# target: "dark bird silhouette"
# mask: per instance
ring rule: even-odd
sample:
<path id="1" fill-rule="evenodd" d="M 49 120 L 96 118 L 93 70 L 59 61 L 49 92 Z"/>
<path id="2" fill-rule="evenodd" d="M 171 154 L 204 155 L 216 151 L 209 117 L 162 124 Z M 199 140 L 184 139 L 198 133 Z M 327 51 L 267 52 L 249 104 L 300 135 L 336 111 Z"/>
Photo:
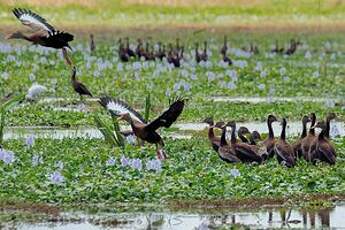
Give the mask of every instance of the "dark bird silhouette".
<path id="1" fill-rule="evenodd" d="M 33 30 L 33 33 L 29 35 L 26 35 L 21 32 L 15 32 L 7 36 L 7 39 L 23 39 L 28 41 L 34 44 L 37 44 L 43 46 L 57 49 L 61 49 L 67 47 L 71 49 L 68 42 L 72 41 L 74 37 L 70 34 L 65 32 L 58 31 L 43 18 L 37 14 L 27 9 L 16 8 L 11 12 L 19 19 L 23 25 L 28 26 Z"/>
<path id="2" fill-rule="evenodd" d="M 326 128 L 324 136 L 329 139 L 330 137 L 330 122 L 334 119 L 336 118 L 336 114 L 334 113 L 329 113 L 326 118 Z"/>
<path id="3" fill-rule="evenodd" d="M 121 37 L 118 42 L 119 42 L 118 52 L 120 60 L 123 62 L 127 62 L 129 61 L 129 57 L 126 51 L 122 42 L 122 41 Z"/>
<path id="4" fill-rule="evenodd" d="M 169 127 L 175 122 L 182 112 L 185 104 L 185 99 L 177 99 L 172 103 L 170 104 L 169 108 L 165 111 L 158 117 L 154 120 L 149 123 L 146 122 L 138 112 L 137 112 L 126 103 L 122 101 L 118 100 L 114 100 L 108 97 L 100 97 L 100 104 L 104 107 L 114 116 L 118 117 L 119 120 L 125 120 L 131 125 L 133 132 L 138 138 L 142 140 L 156 145 L 157 155 L 158 159 L 166 159 L 166 155 L 163 149 L 164 143 L 160 135 L 155 131 L 161 127 Z"/>
<path id="5" fill-rule="evenodd" d="M 294 152 L 295 156 L 296 159 L 302 157 L 302 141 L 307 135 L 307 123 L 311 121 L 311 119 L 307 116 L 303 116 L 302 121 L 302 132 L 300 137 L 293 145 Z"/>
<path id="6" fill-rule="evenodd" d="M 145 51 L 143 47 L 143 43 L 141 39 L 138 39 L 137 41 L 138 43 L 135 51 L 136 55 L 138 58 L 139 59 L 145 55 Z"/>
<path id="7" fill-rule="evenodd" d="M 267 123 L 269 134 L 268 132 L 268 137 L 267 139 L 263 141 L 263 143 L 266 147 L 269 159 L 270 158 L 274 156 L 274 149 L 275 141 L 274 134 L 272 126 L 272 123 L 277 121 L 277 118 L 273 115 L 269 115 L 267 119 Z"/>
<path id="8" fill-rule="evenodd" d="M 286 141 L 286 129 L 287 123 L 285 118 L 283 118 L 281 125 L 282 125 L 282 129 L 281 133 L 280 138 L 275 144 L 275 152 L 279 163 L 284 165 L 287 167 L 293 167 L 295 164 L 294 150 L 292 146 L 288 143 Z"/>
<path id="9" fill-rule="evenodd" d="M 206 62 L 208 60 L 207 47 L 207 41 L 204 41 L 204 48 L 200 58 L 201 58 L 202 61 Z"/>
<path id="10" fill-rule="evenodd" d="M 94 39 L 94 35 L 92 34 L 90 34 L 90 49 L 91 53 L 94 53 L 96 49 L 96 47 Z"/>
<path id="11" fill-rule="evenodd" d="M 199 43 L 195 43 L 195 59 L 197 63 L 200 63 L 202 59 L 201 54 L 199 52 Z"/>
<path id="12" fill-rule="evenodd" d="M 131 57 L 135 58 L 136 56 L 135 52 L 130 48 L 129 39 L 130 38 L 126 37 L 126 44 L 125 51 L 127 54 L 127 56 L 131 58 Z"/>
<path id="13" fill-rule="evenodd" d="M 220 51 L 220 53 L 224 56 L 226 56 L 228 50 L 227 41 L 227 36 L 224 36 L 224 43 Z"/>
<path id="14" fill-rule="evenodd" d="M 74 91 L 78 93 L 80 95 L 81 101 L 83 95 L 87 95 L 91 97 L 93 97 L 91 93 L 84 84 L 77 80 L 76 77 L 76 67 L 74 66 L 73 65 L 72 70 L 71 80 Z"/>
<path id="15" fill-rule="evenodd" d="M 293 39 L 291 39 L 290 43 L 290 47 L 286 50 L 285 54 L 287 55 L 291 55 L 295 53 L 297 51 L 298 45 L 302 44 L 299 42 L 297 42 Z"/>
<path id="16" fill-rule="evenodd" d="M 158 59 L 162 61 L 164 57 L 165 58 L 166 56 L 165 49 L 165 45 L 160 42 L 158 42 L 158 50 L 155 55 L 156 59 Z"/>
<path id="17" fill-rule="evenodd" d="M 203 122 L 208 124 L 209 125 L 208 130 L 208 138 L 213 148 L 217 153 L 218 151 L 218 150 L 220 146 L 220 140 L 221 138 L 216 136 L 214 132 L 215 125 L 213 119 L 211 118 L 206 118 Z M 225 124 L 224 123 L 220 123 L 216 125 L 218 126 L 216 127 L 223 128 L 221 127 Z"/>

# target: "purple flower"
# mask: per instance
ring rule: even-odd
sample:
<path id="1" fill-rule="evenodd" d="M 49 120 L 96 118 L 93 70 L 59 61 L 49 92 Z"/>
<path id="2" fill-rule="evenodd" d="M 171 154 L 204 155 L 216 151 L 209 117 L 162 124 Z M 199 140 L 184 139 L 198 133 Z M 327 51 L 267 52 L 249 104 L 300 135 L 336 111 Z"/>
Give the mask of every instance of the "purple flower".
<path id="1" fill-rule="evenodd" d="M 142 169 L 142 163 L 140 159 L 136 158 L 137 159 L 132 159 L 130 162 L 131 167 L 135 169 L 140 170 Z"/>
<path id="2" fill-rule="evenodd" d="M 120 158 L 121 164 L 122 167 L 126 167 L 126 166 L 130 165 L 130 160 L 123 155 L 122 154 L 121 160 Z"/>
<path id="3" fill-rule="evenodd" d="M 64 181 L 64 177 L 61 173 L 60 171 L 54 171 L 54 172 L 48 175 L 48 177 L 51 183 L 56 184 L 62 184 Z"/>
<path id="4" fill-rule="evenodd" d="M 13 163 L 15 160 L 15 155 L 12 151 L 0 150 L 0 158 L 4 163 L 8 165 L 9 164 Z"/>
<path id="5" fill-rule="evenodd" d="M 259 84 L 258 87 L 258 89 L 262 91 L 263 90 L 265 89 L 265 85 L 263 84 Z"/>
<path id="6" fill-rule="evenodd" d="M 31 135 L 27 137 L 25 141 L 25 145 L 29 148 L 33 147 L 33 146 L 35 143 L 35 136 L 33 135 Z"/>
<path id="7" fill-rule="evenodd" d="M 111 157 L 107 160 L 106 165 L 109 166 L 114 166 L 116 162 L 116 160 L 112 157 Z"/>

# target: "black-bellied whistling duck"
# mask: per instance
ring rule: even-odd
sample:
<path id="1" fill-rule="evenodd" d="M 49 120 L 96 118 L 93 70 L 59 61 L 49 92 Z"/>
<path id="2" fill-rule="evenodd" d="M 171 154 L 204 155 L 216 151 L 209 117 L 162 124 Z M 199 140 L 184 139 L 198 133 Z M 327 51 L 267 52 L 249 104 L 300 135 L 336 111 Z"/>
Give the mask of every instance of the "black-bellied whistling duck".
<path id="1" fill-rule="evenodd" d="M 308 133 L 306 137 L 304 137 L 301 141 L 301 148 L 302 154 L 305 160 L 309 161 L 311 160 L 309 154 L 309 150 L 311 145 L 315 138 L 315 126 L 314 128 L 316 121 L 316 117 L 315 113 L 311 113 L 309 117 L 311 122 L 311 125 Z"/>
<path id="2" fill-rule="evenodd" d="M 293 54 L 297 51 L 298 45 L 302 44 L 298 41 L 297 43 L 295 40 L 296 39 L 291 39 L 290 43 L 290 47 L 287 49 L 285 53 L 287 55 L 291 55 Z"/>
<path id="3" fill-rule="evenodd" d="M 140 139 L 156 145 L 157 157 L 162 160 L 166 158 L 166 154 L 165 154 L 163 149 L 164 143 L 160 135 L 155 131 L 161 127 L 170 127 L 177 119 L 182 112 L 185 104 L 185 99 L 177 99 L 172 103 L 170 104 L 169 108 L 165 111 L 157 118 L 149 123 L 146 123 L 140 114 L 133 109 L 126 103 L 119 100 L 113 100 L 108 97 L 100 97 L 100 104 L 106 108 L 113 116 L 117 116 L 119 120 L 125 120 L 130 124 L 135 135 Z"/>
<path id="4" fill-rule="evenodd" d="M 180 67 L 180 59 L 179 54 L 174 52 L 173 48 L 171 43 L 169 43 L 169 49 L 167 59 L 168 63 L 175 65 L 173 66 L 176 67 Z"/>
<path id="5" fill-rule="evenodd" d="M 219 123 L 216 123 L 215 127 L 223 129 L 222 130 L 222 132 L 220 140 L 220 145 L 217 152 L 218 152 L 218 156 L 224 161 L 228 163 L 238 163 L 242 161 L 237 157 L 235 152 L 233 148 L 228 144 L 226 140 L 227 126 L 223 123 L 217 122 Z"/>
<path id="6" fill-rule="evenodd" d="M 198 63 L 200 63 L 202 59 L 201 58 L 201 54 L 199 52 L 199 44 L 197 41 L 195 44 L 195 61 Z"/>
<path id="7" fill-rule="evenodd" d="M 224 36 L 224 43 L 222 49 L 221 47 L 220 53 L 224 56 L 226 56 L 228 48 L 227 43 L 227 36 Z"/>
<path id="8" fill-rule="evenodd" d="M 69 34 L 70 33 L 62 32 L 57 30 L 52 26 L 43 18 L 37 14 L 27 9 L 15 8 L 12 12 L 21 22 L 24 25 L 28 26 L 36 32 L 30 35 L 25 35 L 21 32 L 16 32 L 11 34 L 7 36 L 7 39 L 23 39 L 31 42 L 34 44 L 38 44 L 42 46 L 58 49 L 61 49 L 66 47 L 70 48 L 68 42 L 73 41 L 73 35 Z"/>
<path id="9" fill-rule="evenodd" d="M 274 134 L 272 126 L 272 123 L 277 121 L 277 118 L 273 115 L 269 115 L 267 119 L 267 121 L 268 131 L 269 131 L 267 139 L 263 141 L 263 144 L 266 146 L 268 155 L 269 157 L 270 158 L 274 156 L 274 149 L 275 141 Z"/>
<path id="10" fill-rule="evenodd" d="M 138 58 L 139 59 L 144 56 L 145 51 L 144 51 L 142 39 L 141 41 L 140 37 L 137 41 L 138 43 L 135 51 L 136 55 Z"/>
<path id="11" fill-rule="evenodd" d="M 207 47 L 207 41 L 204 41 L 204 47 L 203 51 L 201 55 L 201 60 L 205 62 L 208 60 Z"/>
<path id="12" fill-rule="evenodd" d="M 225 54 L 224 56 L 223 54 L 223 62 L 228 63 L 228 65 L 232 65 L 233 63 L 231 59 Z"/>
<path id="13" fill-rule="evenodd" d="M 206 118 L 203 122 L 208 124 L 209 125 L 208 130 L 208 138 L 211 143 L 212 146 L 215 151 L 219 151 L 218 150 L 220 146 L 220 137 L 217 137 L 214 132 L 215 125 L 213 119 L 211 118 Z M 222 128 L 224 125 L 224 123 L 218 123 L 216 124 L 218 128 Z"/>
<path id="14" fill-rule="evenodd" d="M 92 95 L 85 85 L 76 79 L 76 67 L 74 66 L 73 65 L 72 70 L 71 80 L 73 88 L 80 96 L 81 100 L 83 95 L 87 95 L 91 97 L 93 97 Z"/>
<path id="15" fill-rule="evenodd" d="M 316 137 L 311 145 L 308 153 L 310 161 L 314 162 L 317 160 L 333 165 L 336 163 L 336 153 L 335 149 L 331 143 L 330 143 L 329 139 L 325 137 L 325 135 L 327 131 L 327 125 L 330 121 L 330 120 L 327 116 L 326 122 L 322 121 L 317 123 L 314 127 L 315 128 L 321 128 L 322 130 L 318 136 L 319 137 Z"/>
<path id="16" fill-rule="evenodd" d="M 302 121 L 302 132 L 300 137 L 293 145 L 294 152 L 295 154 L 295 158 L 300 158 L 302 155 L 302 141 L 307 135 L 307 123 L 311 121 L 311 119 L 307 116 L 303 116 Z"/>
<path id="17" fill-rule="evenodd" d="M 258 141 L 262 140 L 261 139 L 261 136 L 259 132 L 258 131 L 254 131 L 251 133 L 250 144 L 252 145 L 256 145 Z"/>
<path id="18" fill-rule="evenodd" d="M 227 125 L 228 126 L 231 128 L 231 136 L 230 145 L 233 150 L 238 158 L 243 162 L 255 162 L 260 163 L 262 162 L 262 158 L 255 152 L 253 150 L 248 143 L 238 143 L 236 137 L 236 123 L 233 121 L 230 122 L 228 122 Z"/>
<path id="19" fill-rule="evenodd" d="M 129 39 L 130 38 L 126 37 L 126 43 L 125 52 L 126 52 L 128 57 L 132 57 L 135 58 L 136 56 L 135 52 L 130 48 Z"/>
<path id="20" fill-rule="evenodd" d="M 239 126 L 238 132 L 238 136 L 240 140 L 244 143 L 249 143 L 249 142 L 246 136 L 243 135 L 250 134 L 250 131 L 248 130 L 249 129 L 243 126 L 241 126 L 240 128 Z"/>
<path id="21" fill-rule="evenodd" d="M 129 60 L 129 56 L 128 56 L 126 51 L 122 42 L 122 41 L 121 37 L 118 42 L 119 42 L 119 46 L 118 51 L 119 57 L 122 62 L 128 62 Z"/>
<path id="22" fill-rule="evenodd" d="M 151 52 L 150 47 L 150 43 L 148 42 L 146 42 L 146 47 L 145 52 L 143 56 L 144 56 L 146 61 L 150 61 L 155 59 L 154 54 Z"/>
<path id="23" fill-rule="evenodd" d="M 275 143 L 275 147 L 274 147 L 278 162 L 281 164 L 285 165 L 287 167 L 293 167 L 295 164 L 295 160 L 293 147 L 288 143 L 286 141 L 286 129 L 287 123 L 285 118 L 283 118 L 281 123 L 282 127 L 281 135 L 280 136 L 279 140 Z"/>
<path id="24" fill-rule="evenodd" d="M 96 48 L 95 42 L 94 39 L 94 35 L 92 34 L 90 34 L 90 52 L 93 53 L 95 52 Z"/>

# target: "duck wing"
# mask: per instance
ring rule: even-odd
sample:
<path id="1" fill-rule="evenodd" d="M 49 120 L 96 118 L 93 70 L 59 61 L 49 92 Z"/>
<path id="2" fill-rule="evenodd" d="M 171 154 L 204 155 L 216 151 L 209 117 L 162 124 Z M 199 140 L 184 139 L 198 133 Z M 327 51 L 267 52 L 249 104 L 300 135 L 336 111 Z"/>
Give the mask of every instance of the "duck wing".
<path id="1" fill-rule="evenodd" d="M 252 162 L 252 161 L 261 162 L 262 160 L 262 158 L 254 151 L 253 150 L 249 145 L 245 144 L 236 144 L 234 148 L 236 153 L 239 157 L 241 159 L 245 159 Z"/>
<path id="2" fill-rule="evenodd" d="M 172 103 L 168 109 L 161 114 L 161 115 L 146 126 L 146 129 L 153 131 L 156 130 L 161 127 L 164 127 L 168 128 L 169 127 L 175 122 L 182 112 L 185 104 L 185 100 L 179 98 Z"/>
<path id="3" fill-rule="evenodd" d="M 107 96 L 103 96 L 105 97 L 101 97 L 99 103 L 114 116 L 119 116 L 122 114 L 128 113 L 131 117 L 133 121 L 134 120 L 144 124 L 146 123 L 144 119 L 141 115 L 140 113 L 139 113 L 130 106 L 125 102 L 121 100 L 117 99 L 113 99 Z"/>
<path id="4" fill-rule="evenodd" d="M 54 27 L 49 24 L 44 18 L 33 12 L 31 10 L 19 8 L 16 8 L 12 10 L 13 14 L 20 20 L 23 25 L 28 26 L 34 30 L 43 30 L 48 32 L 52 32 L 55 31 Z"/>

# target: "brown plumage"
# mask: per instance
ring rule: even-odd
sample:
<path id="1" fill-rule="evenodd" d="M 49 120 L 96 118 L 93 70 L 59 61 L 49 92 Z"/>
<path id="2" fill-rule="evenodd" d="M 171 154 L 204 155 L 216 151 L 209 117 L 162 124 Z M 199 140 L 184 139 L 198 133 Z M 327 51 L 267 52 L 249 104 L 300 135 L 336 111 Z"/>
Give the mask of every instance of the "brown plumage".
<path id="1" fill-rule="evenodd" d="M 283 118 L 281 125 L 282 125 L 282 129 L 281 134 L 279 139 L 275 144 L 275 152 L 279 163 L 284 165 L 287 167 L 293 167 L 295 164 L 294 152 L 293 148 L 290 144 L 286 142 L 286 129 L 287 123 L 285 118 Z"/>
<path id="2" fill-rule="evenodd" d="M 18 8 L 14 8 L 12 12 L 22 23 L 22 24 L 30 27 L 33 31 L 33 33 L 29 35 L 26 35 L 21 32 L 16 32 L 11 34 L 7 36 L 7 39 L 23 39 L 33 43 L 33 44 L 37 44 L 43 46 L 57 49 L 61 49 L 65 47 L 70 48 L 68 42 L 72 41 L 74 37 L 70 34 L 65 32 L 58 31 L 52 26 L 43 18 L 30 10 Z"/>
<path id="3" fill-rule="evenodd" d="M 208 60 L 207 47 L 207 41 L 204 41 L 204 48 L 202 53 L 201 56 L 200 55 L 202 61 L 206 62 Z"/>
<path id="4" fill-rule="evenodd" d="M 276 40 L 275 44 L 275 48 L 274 48 L 270 51 L 273 53 L 280 53 L 280 54 L 284 52 L 284 47 L 280 48 L 279 49 L 278 40 Z"/>
<path id="5" fill-rule="evenodd" d="M 330 124 L 331 120 L 335 119 L 336 118 L 336 114 L 334 113 L 329 113 L 326 118 L 326 128 L 324 136 L 327 138 L 330 138 Z"/>
<path id="6" fill-rule="evenodd" d="M 201 59 L 201 54 L 199 52 L 199 43 L 195 43 L 195 60 L 197 63 L 201 62 L 202 58 Z"/>
<path id="7" fill-rule="evenodd" d="M 81 99 L 83 95 L 87 95 L 91 97 L 92 97 L 92 95 L 90 91 L 89 91 L 85 85 L 76 79 L 76 68 L 74 65 L 72 68 L 71 82 L 72 82 L 73 89 L 80 95 Z"/>
<path id="8" fill-rule="evenodd" d="M 119 42 L 118 53 L 119 57 L 122 62 L 127 62 L 129 61 L 129 57 L 122 42 L 122 41 L 121 37 L 118 42 Z"/>
<path id="9" fill-rule="evenodd" d="M 101 97 L 100 100 L 101 105 L 111 112 L 111 114 L 120 117 L 117 119 L 126 121 L 130 124 L 135 135 L 140 139 L 156 145 L 157 149 L 157 157 L 160 159 L 165 159 L 166 156 L 163 150 L 164 143 L 160 135 L 155 131 L 161 127 L 170 127 L 177 119 L 182 112 L 185 104 L 185 99 L 177 99 L 172 103 L 170 104 L 169 108 L 165 111 L 158 117 L 150 123 L 146 123 L 141 117 L 140 114 L 133 109 L 127 104 L 118 100 L 113 100 L 108 97 Z"/>
<path id="10" fill-rule="evenodd" d="M 307 123 L 311 121 L 311 119 L 307 116 L 303 116 L 302 121 L 302 132 L 300 137 L 293 145 L 294 152 L 295 156 L 296 159 L 302 157 L 302 141 L 307 135 Z"/>
<path id="11" fill-rule="evenodd" d="M 267 124 L 269 132 L 268 135 L 267 139 L 263 141 L 263 143 L 266 147 L 269 159 L 270 158 L 274 156 L 274 149 L 275 141 L 274 134 L 272 126 L 272 123 L 277 121 L 277 118 L 273 115 L 269 115 L 267 119 Z"/>
<path id="12" fill-rule="evenodd" d="M 135 58 L 136 56 L 135 52 L 130 48 L 129 39 L 130 38 L 126 37 L 126 43 L 125 52 L 126 52 L 128 57 L 132 57 Z"/>
<path id="13" fill-rule="evenodd" d="M 238 158 L 243 162 L 255 162 L 260 163 L 262 162 L 262 158 L 253 150 L 249 144 L 245 143 L 238 143 L 236 137 L 236 123 L 233 121 L 229 122 L 228 122 L 227 126 L 231 127 L 231 136 L 230 145 Z"/>
<path id="14" fill-rule="evenodd" d="M 310 147 L 308 155 L 309 155 L 309 159 L 313 162 L 317 161 L 318 160 L 333 165 L 336 163 L 336 153 L 335 149 L 331 143 L 328 138 L 325 137 L 326 131 L 327 133 L 327 128 L 329 125 L 330 120 L 327 116 L 326 122 L 322 121 L 317 123 L 314 128 L 321 128 L 322 130 L 318 136 L 314 140 Z"/>
<path id="15" fill-rule="evenodd" d="M 220 140 L 220 145 L 217 152 L 218 152 L 218 157 L 219 155 L 220 159 L 228 163 L 238 163 L 242 161 L 236 156 L 236 154 L 233 148 L 227 143 L 226 138 L 227 126 L 221 123 L 218 123 L 214 126 L 222 129 L 222 132 Z"/>
<path id="16" fill-rule="evenodd" d="M 214 130 L 215 126 L 214 122 L 212 118 L 206 118 L 203 122 L 208 124 L 209 125 L 208 130 L 208 138 L 211 144 L 213 149 L 214 149 L 217 153 L 220 146 L 220 142 L 221 138 L 216 136 L 215 135 Z M 219 127 L 220 127 L 224 124 L 220 123 L 216 126 Z"/>
<path id="17" fill-rule="evenodd" d="M 311 121 L 311 125 L 308 133 L 306 137 L 304 137 L 301 141 L 301 151 L 303 156 L 305 160 L 310 161 L 311 161 L 311 159 L 309 155 L 309 150 L 311 145 L 315 138 L 315 126 L 314 128 L 316 121 L 316 117 L 315 113 L 311 113 L 309 117 Z"/>

